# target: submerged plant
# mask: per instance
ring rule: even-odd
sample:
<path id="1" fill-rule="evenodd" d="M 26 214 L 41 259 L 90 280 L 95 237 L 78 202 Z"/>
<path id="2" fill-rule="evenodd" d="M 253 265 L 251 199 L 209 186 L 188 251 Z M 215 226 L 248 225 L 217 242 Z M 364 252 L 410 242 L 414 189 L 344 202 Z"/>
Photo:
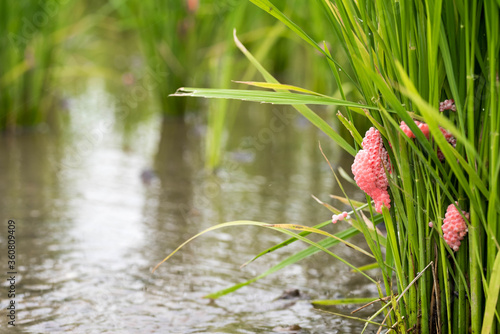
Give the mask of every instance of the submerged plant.
<path id="1" fill-rule="evenodd" d="M 339 87 L 340 99 L 294 86 L 281 84 L 235 39 L 240 49 L 259 70 L 266 82 L 245 82 L 251 86 L 274 90 L 237 90 L 182 88 L 174 95 L 247 100 L 259 102 L 291 105 L 354 157 L 353 173 L 358 184 L 367 194 L 367 203 L 357 203 L 346 197 L 342 200 L 351 206 L 350 228 L 334 236 L 327 235 L 319 229 L 328 222 L 312 227 L 269 224 L 265 227 L 278 228 L 294 238 L 261 253 L 258 257 L 299 239 L 313 245 L 254 279 L 210 295 L 215 299 L 321 250 L 335 256 L 328 248 L 356 233 L 362 233 L 382 278 L 381 287 L 376 283 L 381 308 L 365 322 L 370 324 L 379 315 L 386 316 L 378 326 L 399 333 L 497 333 L 500 329 L 499 303 L 500 277 L 500 187 L 500 108 L 499 97 L 500 3 L 490 0 L 391 1 L 316 0 L 322 5 L 330 27 L 348 58 L 350 70 L 346 71 L 324 43 L 320 45 L 269 0 L 249 0 L 286 25 L 309 45 L 323 55 L 331 68 L 332 79 Z M 353 146 L 306 105 L 333 105 L 345 108 L 338 118 L 352 136 Z M 363 140 L 352 113 L 365 117 L 373 125 Z M 348 101 L 344 93 L 345 85 L 353 85 L 363 100 L 357 103 Z M 311 232 L 326 235 L 325 239 L 316 244 L 305 237 Z M 380 234 L 374 226 L 383 220 L 386 225 L 387 237 Z M 320 201 L 327 208 L 339 218 L 340 210 Z M 300 234 L 287 233 L 285 229 L 303 230 Z M 373 280 L 358 268 L 358 272 Z M 369 210 L 368 218 L 362 210 Z"/>

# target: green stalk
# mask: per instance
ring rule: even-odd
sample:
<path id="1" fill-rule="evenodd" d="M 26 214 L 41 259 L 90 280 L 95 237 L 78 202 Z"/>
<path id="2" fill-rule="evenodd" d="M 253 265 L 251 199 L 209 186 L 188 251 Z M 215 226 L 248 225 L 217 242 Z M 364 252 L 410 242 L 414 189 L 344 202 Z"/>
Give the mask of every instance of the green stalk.
<path id="1" fill-rule="evenodd" d="M 417 244 L 413 245 L 418 254 L 418 271 L 421 272 L 424 268 L 425 265 L 431 261 L 429 257 L 430 253 L 429 240 L 427 231 L 429 226 L 424 222 L 428 221 L 424 215 L 422 210 L 418 210 L 415 222 L 418 232 L 418 237 Z M 424 273 L 419 282 L 419 289 L 421 314 L 427 315 L 427 318 L 421 318 L 420 323 L 421 333 L 429 333 L 429 321 L 432 310 L 429 309 L 429 295 L 430 297 L 428 280 L 430 276 L 430 273 Z M 415 168 L 415 181 L 417 197 L 417 204 L 420 208 L 424 207 L 422 201 L 427 200 L 428 201 L 431 196 L 422 191 L 422 187 L 420 185 L 424 183 L 421 164 L 415 161 L 419 168 Z"/>

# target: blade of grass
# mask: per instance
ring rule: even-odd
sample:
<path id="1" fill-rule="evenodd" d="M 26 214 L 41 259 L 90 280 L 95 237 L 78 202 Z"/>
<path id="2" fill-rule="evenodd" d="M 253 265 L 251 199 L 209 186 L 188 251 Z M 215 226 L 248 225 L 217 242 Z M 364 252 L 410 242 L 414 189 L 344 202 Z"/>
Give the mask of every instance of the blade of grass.
<path id="1" fill-rule="evenodd" d="M 375 297 L 373 298 L 347 298 L 343 299 L 327 300 L 314 300 L 310 302 L 314 305 L 328 306 L 337 305 L 363 304 L 368 303 L 379 300 L 380 298 Z"/>
<path id="2" fill-rule="evenodd" d="M 271 224 L 272 227 L 274 227 L 282 229 L 289 229 L 302 231 L 306 231 L 311 233 L 323 235 L 329 237 L 338 241 L 345 244 L 347 246 L 369 257 L 374 258 L 374 256 L 357 246 L 341 238 L 339 238 L 327 232 L 314 228 L 306 226 L 299 225 L 293 224 Z"/>
<path id="3" fill-rule="evenodd" d="M 249 280 L 207 295 L 204 297 L 215 299 L 235 291 L 254 282 L 278 271 L 286 267 L 310 256 L 319 252 L 321 250 L 313 246 L 311 246 L 289 257 L 267 270 L 263 273 Z M 337 233 L 336 236 L 343 239 L 347 239 L 359 233 L 358 229 L 352 228 L 347 229 L 347 230 Z M 330 238 L 325 238 L 318 243 L 325 248 L 329 248 L 339 243 L 338 241 Z M 295 238 L 291 238 L 283 243 L 267 250 L 258 255 L 261 256 L 266 254 L 289 243 L 298 240 Z"/>
<path id="4" fill-rule="evenodd" d="M 490 278 L 488 292 L 486 300 L 484 317 L 483 318 L 483 325 L 481 333 L 486 334 L 491 333 L 491 329 L 492 327 L 497 304 L 500 290 L 500 252 L 498 252 L 492 269 L 492 274 Z"/>

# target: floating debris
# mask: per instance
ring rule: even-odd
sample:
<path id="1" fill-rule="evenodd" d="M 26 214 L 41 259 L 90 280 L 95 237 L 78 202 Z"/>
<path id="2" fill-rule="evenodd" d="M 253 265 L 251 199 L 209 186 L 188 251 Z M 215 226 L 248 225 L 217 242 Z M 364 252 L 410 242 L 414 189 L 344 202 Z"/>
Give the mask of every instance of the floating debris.
<path id="1" fill-rule="evenodd" d="M 294 325 L 288 326 L 278 326 L 274 328 L 273 329 L 274 332 L 281 332 L 294 333 L 298 333 L 302 329 L 299 325 L 295 324 Z"/>

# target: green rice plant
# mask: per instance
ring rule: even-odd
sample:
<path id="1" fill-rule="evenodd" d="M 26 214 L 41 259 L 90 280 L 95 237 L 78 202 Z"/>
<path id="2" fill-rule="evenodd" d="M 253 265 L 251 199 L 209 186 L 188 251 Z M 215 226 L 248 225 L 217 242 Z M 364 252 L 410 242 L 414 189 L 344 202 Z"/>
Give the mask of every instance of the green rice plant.
<path id="1" fill-rule="evenodd" d="M 299 229 L 301 234 L 257 255 L 263 255 L 298 239 L 310 243 L 310 248 L 294 255 L 254 279 L 207 296 L 215 299 L 321 250 L 326 251 L 340 239 L 345 240 L 355 233 L 363 234 L 382 277 L 382 285 L 377 287 L 382 306 L 365 324 L 371 323 L 379 314 L 385 318 L 378 325 L 398 333 L 497 333 L 500 329 L 499 303 L 500 275 L 500 202 L 499 198 L 500 154 L 499 54 L 500 50 L 499 1 L 489 0 L 391 1 L 317 0 L 323 9 L 330 30 L 334 32 L 349 61 L 347 72 L 324 44 L 320 45 L 269 0 L 249 0 L 283 23 L 305 42 L 324 55 L 332 70 L 332 80 L 339 84 L 341 99 L 291 85 L 279 84 L 236 38 L 237 45 L 264 77 L 265 82 L 244 82 L 249 85 L 269 90 L 210 89 L 182 88 L 174 95 L 245 100 L 258 102 L 291 105 L 354 157 L 353 172 L 357 183 L 367 194 L 367 204 L 356 203 L 346 197 L 344 201 L 353 208 L 347 221 L 353 226 L 336 238 L 329 236 L 316 244 L 305 237 L 311 232 L 324 234 L 318 231 L 326 222 L 312 229 L 298 226 L 265 225 L 283 230 Z M 345 108 L 338 115 L 340 121 L 349 131 L 355 141 L 352 145 L 306 105 L 333 105 Z M 343 91 L 348 83 L 364 98 L 359 102 L 348 102 Z M 367 118 L 373 127 L 365 134 L 358 130 L 353 114 Z M 387 236 L 381 236 L 372 225 L 382 221 L 386 224 Z M 326 203 L 320 202 L 337 216 L 340 212 Z M 334 168 L 332 172 L 342 188 Z"/>
<path id="2" fill-rule="evenodd" d="M 52 82 L 52 72 L 56 59 L 56 47 L 64 41 L 68 34 L 68 26 L 73 25 L 71 11 L 75 1 L 58 1 L 54 0 L 41 2 L 32 0 L 21 0 L 17 1 L 1 1 L 0 6 L 0 131 L 22 127 L 31 127 L 47 120 L 50 100 L 53 95 L 50 89 Z"/>

